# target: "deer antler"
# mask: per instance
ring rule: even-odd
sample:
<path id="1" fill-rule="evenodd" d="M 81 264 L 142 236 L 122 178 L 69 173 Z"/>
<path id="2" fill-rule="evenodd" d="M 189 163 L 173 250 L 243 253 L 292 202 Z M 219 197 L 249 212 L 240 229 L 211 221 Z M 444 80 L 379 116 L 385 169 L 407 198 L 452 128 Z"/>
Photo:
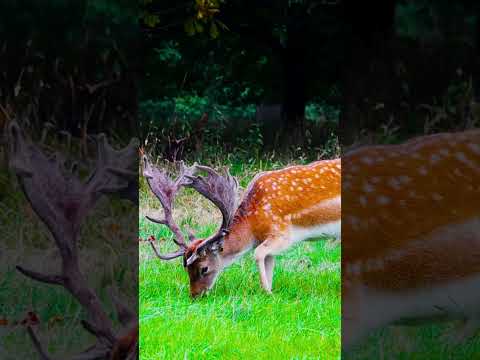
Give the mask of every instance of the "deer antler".
<path id="1" fill-rule="evenodd" d="M 237 200 L 238 182 L 228 171 L 224 177 L 211 168 L 206 166 L 196 165 L 196 169 L 207 173 L 206 177 L 197 176 L 197 177 L 188 176 L 186 177 L 192 181 L 185 185 L 193 188 L 208 199 L 215 205 L 218 207 L 222 214 L 222 224 L 220 230 L 227 230 L 230 225 L 237 208 Z"/>
<path id="2" fill-rule="evenodd" d="M 150 244 L 157 257 L 163 260 L 168 260 L 176 258 L 185 254 L 187 246 L 184 235 L 173 219 L 172 210 L 175 197 L 181 187 L 191 187 L 204 196 L 220 209 L 223 218 L 221 226 L 218 232 L 213 236 L 207 239 L 199 245 L 189 258 L 184 261 L 184 265 L 187 266 L 197 259 L 199 252 L 206 247 L 222 239 L 227 233 L 237 207 L 237 197 L 238 181 L 228 173 L 224 177 L 211 168 L 206 166 L 194 165 L 191 167 L 185 167 L 181 161 L 180 166 L 180 175 L 174 180 L 170 178 L 166 171 L 153 166 L 143 154 L 143 159 L 144 169 L 143 173 L 148 183 L 150 188 L 160 201 L 165 215 L 164 219 L 156 219 L 146 215 L 147 219 L 153 222 L 165 225 L 175 234 L 174 240 L 179 248 L 176 252 L 164 255 L 160 254 L 151 240 Z M 198 176 L 194 176 L 197 171 L 206 171 L 207 177 Z M 189 241 L 195 239 L 194 235 L 189 232 Z"/>
<path id="3" fill-rule="evenodd" d="M 207 173 L 206 177 L 196 176 L 198 177 L 186 176 L 192 181 L 185 186 L 191 187 L 211 201 L 215 205 L 218 207 L 222 214 L 222 223 L 218 232 L 201 243 L 185 262 L 186 267 L 195 261 L 205 248 L 214 246 L 214 244 L 219 244 L 228 233 L 228 229 L 233 219 L 237 206 L 238 197 L 237 196 L 239 183 L 228 171 L 224 177 L 210 167 L 204 166 L 196 165 L 196 169 Z"/>
<path id="4" fill-rule="evenodd" d="M 8 127 L 10 164 L 16 174 L 22 189 L 34 211 L 51 232 L 61 256 L 62 265 L 60 274 L 45 274 L 17 266 L 18 271 L 28 277 L 40 282 L 62 286 L 75 298 L 87 312 L 89 320 L 81 322 L 85 329 L 97 337 L 99 343 L 73 359 L 95 359 L 107 357 L 118 340 L 113 330 L 112 323 L 95 292 L 89 286 L 85 277 L 80 270 L 77 243 L 83 221 L 102 193 L 116 192 L 126 186 L 133 173 L 130 169 L 136 158 L 137 145 L 132 141 L 126 149 L 116 151 L 108 145 L 105 136 L 100 136 L 98 143 L 98 156 L 96 168 L 85 183 L 76 176 L 76 166 L 67 167 L 59 154 L 49 158 L 36 146 L 26 141 L 20 128 L 14 121 Z M 42 348 L 33 330 L 29 329 L 29 334 L 42 359 L 50 359 Z"/>
<path id="5" fill-rule="evenodd" d="M 158 258 L 165 260 L 170 260 L 183 255 L 187 246 L 184 235 L 179 227 L 175 222 L 173 218 L 173 206 L 175 197 L 181 187 L 186 186 L 189 182 L 188 178 L 194 174 L 195 170 L 195 166 L 186 168 L 182 161 L 180 164 L 180 175 L 174 180 L 169 176 L 165 170 L 153 166 L 148 160 L 147 156 L 143 155 L 143 173 L 151 190 L 159 200 L 164 211 L 164 219 L 157 219 L 150 216 L 146 216 L 147 219 L 153 222 L 165 225 L 174 233 L 174 242 L 178 245 L 179 250 L 170 254 L 162 255 L 158 252 L 152 241 L 149 242 Z"/>

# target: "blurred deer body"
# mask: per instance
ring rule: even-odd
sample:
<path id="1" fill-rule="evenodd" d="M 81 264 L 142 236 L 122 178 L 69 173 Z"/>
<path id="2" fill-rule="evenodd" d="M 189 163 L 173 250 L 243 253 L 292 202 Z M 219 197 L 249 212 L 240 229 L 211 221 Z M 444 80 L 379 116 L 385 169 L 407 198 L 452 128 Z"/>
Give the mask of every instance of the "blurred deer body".
<path id="1" fill-rule="evenodd" d="M 212 201 L 221 210 L 223 217 L 222 225 L 217 233 L 207 239 L 196 239 L 192 236 L 189 245 L 182 240 L 179 245 L 181 249 L 173 254 L 159 257 L 166 260 L 179 256 L 184 256 L 184 264 L 189 274 L 191 295 L 195 297 L 205 292 L 213 286 L 218 275 L 224 268 L 253 248 L 255 248 L 255 258 L 259 269 L 262 286 L 267 292 L 271 292 L 274 262 L 274 256 L 284 251 L 297 242 L 322 235 L 331 235 L 340 238 L 341 210 L 340 191 L 341 161 L 337 160 L 319 161 L 305 166 L 294 166 L 279 170 L 262 173 L 254 178 L 246 190 L 240 205 L 236 206 L 236 195 L 238 184 L 230 175 L 223 177 L 209 168 L 203 167 L 184 168 L 180 176 L 174 183 L 166 181 L 165 175 L 154 169 L 146 162 L 144 173 L 153 191 L 164 204 L 172 203 L 172 198 L 164 197 L 166 193 L 174 194 L 181 185 L 192 187 Z M 170 226 L 178 241 L 182 236 L 176 225 L 171 222 L 171 208 L 164 206 L 166 220 L 152 220 Z M 160 178 L 165 186 L 162 191 L 155 189 L 154 178 Z M 199 169 L 208 172 L 207 179 L 191 175 Z"/>
<path id="2" fill-rule="evenodd" d="M 464 327 L 455 335 L 456 341 L 473 335 L 480 324 L 480 223 L 480 131 L 475 130 L 454 134 L 441 134 L 419 138 L 398 146 L 379 146 L 360 149 L 344 156 L 343 160 L 346 164 L 344 177 L 345 199 L 342 253 L 342 296 L 344 324 L 344 344 L 348 347 L 358 342 L 371 331 L 386 325 L 445 319 L 463 319 Z"/>
<path id="3" fill-rule="evenodd" d="M 462 275 L 463 259 L 468 267 L 479 260 L 480 248 L 478 241 L 478 231 L 480 224 L 477 220 L 475 224 L 469 223 L 454 225 L 448 230 L 448 239 L 440 240 L 441 235 L 437 232 L 427 237 L 419 239 L 419 243 L 406 247 L 404 251 L 388 252 L 383 260 L 367 260 L 365 265 L 368 269 L 362 270 L 358 262 L 347 269 L 348 277 L 359 277 L 345 286 L 342 301 L 347 325 L 342 328 L 346 330 L 344 344 L 348 347 L 360 341 L 372 331 L 387 325 L 407 325 L 440 321 L 460 320 L 464 323 L 451 337 L 454 342 L 460 341 L 474 335 L 480 326 L 480 311 L 478 307 L 480 300 L 480 273 Z M 397 280 L 395 276 L 417 278 L 421 283 L 411 287 L 405 284 L 405 288 L 393 288 Z M 384 271 L 384 281 L 391 280 L 390 286 L 378 286 L 372 278 Z M 473 226 L 478 230 L 476 236 L 470 231 Z M 438 274 L 432 273 L 438 269 Z M 478 243 L 473 246 L 473 241 Z M 423 261 L 423 266 L 418 264 Z"/>

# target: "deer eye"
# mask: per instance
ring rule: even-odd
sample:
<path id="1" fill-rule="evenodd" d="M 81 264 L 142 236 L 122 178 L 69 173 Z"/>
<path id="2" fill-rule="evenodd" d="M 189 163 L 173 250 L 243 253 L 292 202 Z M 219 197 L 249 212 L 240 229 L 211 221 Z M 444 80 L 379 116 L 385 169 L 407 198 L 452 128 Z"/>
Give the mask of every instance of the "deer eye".
<path id="1" fill-rule="evenodd" d="M 200 273 L 202 276 L 206 274 L 208 271 L 208 267 L 202 267 Z"/>

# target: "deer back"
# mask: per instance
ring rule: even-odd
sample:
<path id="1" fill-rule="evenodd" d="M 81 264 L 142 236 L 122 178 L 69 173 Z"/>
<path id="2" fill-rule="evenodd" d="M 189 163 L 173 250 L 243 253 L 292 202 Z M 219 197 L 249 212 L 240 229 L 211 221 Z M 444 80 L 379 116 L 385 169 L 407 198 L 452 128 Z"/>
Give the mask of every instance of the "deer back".
<path id="1" fill-rule="evenodd" d="M 318 161 L 308 165 L 292 166 L 284 169 L 262 173 L 255 178 L 249 187 L 237 213 L 237 222 L 248 222 L 252 229 L 257 239 L 265 239 L 271 232 L 282 230 L 291 225 L 306 227 L 316 226 L 340 220 L 341 210 L 340 206 L 341 178 L 341 159 L 332 160 Z"/>
<path id="2" fill-rule="evenodd" d="M 378 288 L 398 290 L 415 288 L 463 277 L 480 271 L 478 237 L 480 206 L 480 186 L 478 180 L 480 173 L 480 130 L 452 134 L 441 134 L 423 137 L 395 146 L 377 146 L 360 149 L 346 155 L 343 159 L 346 165 L 343 184 L 344 194 L 344 215 L 342 259 L 346 282 L 356 279 Z"/>

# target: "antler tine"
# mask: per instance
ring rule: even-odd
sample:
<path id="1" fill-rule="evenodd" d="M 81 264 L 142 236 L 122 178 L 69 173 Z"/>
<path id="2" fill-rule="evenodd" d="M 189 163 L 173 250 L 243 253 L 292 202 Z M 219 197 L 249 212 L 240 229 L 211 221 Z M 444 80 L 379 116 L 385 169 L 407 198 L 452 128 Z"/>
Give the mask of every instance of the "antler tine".
<path id="1" fill-rule="evenodd" d="M 170 253 L 164 255 L 160 254 L 153 242 L 152 240 L 149 240 L 149 242 L 155 254 L 159 259 L 168 261 L 174 259 L 183 255 L 185 251 L 185 248 L 181 247 L 178 251 Z"/>
<path id="2" fill-rule="evenodd" d="M 31 326 L 27 326 L 27 331 L 31 339 L 33 344 L 39 355 L 41 360 L 52 360 L 52 359 L 49 354 L 45 351 L 34 330 Z"/>
<path id="3" fill-rule="evenodd" d="M 136 154 L 138 146 L 138 139 L 132 139 L 128 146 L 121 150 L 114 150 L 109 144 L 104 133 L 97 136 L 97 164 L 95 169 L 90 176 L 87 182 L 89 187 L 89 191 L 93 194 L 110 193 L 117 192 L 127 187 L 129 181 L 137 176 L 137 172 L 133 171 L 134 163 L 137 159 Z"/>
<path id="4" fill-rule="evenodd" d="M 121 301 L 118 295 L 118 288 L 113 286 L 108 289 L 108 291 L 111 299 L 115 307 L 117 317 L 120 323 L 124 326 L 134 323 L 137 319 L 137 314 L 125 304 Z"/>
<path id="5" fill-rule="evenodd" d="M 198 165 L 196 163 L 192 166 L 188 167 L 183 163 L 185 162 L 181 161 L 177 163 L 178 165 L 179 171 L 179 175 L 176 180 L 176 184 L 180 187 L 182 186 L 186 186 L 190 184 L 190 180 L 189 177 L 194 175 L 196 171 Z"/>
<path id="6" fill-rule="evenodd" d="M 215 205 L 218 207 L 222 214 L 223 219 L 222 221 L 221 230 L 227 230 L 231 223 L 235 212 L 237 208 L 237 201 L 238 181 L 227 171 L 224 177 L 208 166 L 196 165 L 197 170 L 205 171 L 208 175 L 205 177 L 199 176 L 195 177 L 188 175 L 186 177 L 192 181 L 185 186 L 193 188 L 208 199 Z"/>
<path id="7" fill-rule="evenodd" d="M 187 177 L 193 175 L 195 171 L 195 167 L 186 167 L 182 161 L 179 165 L 179 176 L 174 180 L 169 176 L 165 170 L 157 168 L 150 163 L 146 155 L 143 155 L 143 173 L 151 190 L 159 200 L 164 211 L 164 219 L 156 219 L 146 215 L 147 219 L 153 222 L 165 225 L 174 233 L 174 241 L 180 248 L 180 250 L 171 254 L 164 255 L 160 255 L 151 240 L 150 243 L 156 255 L 163 260 L 169 260 L 182 255 L 187 246 L 185 238 L 180 228 L 173 219 L 173 207 L 175 196 L 181 188 L 189 183 Z"/>

